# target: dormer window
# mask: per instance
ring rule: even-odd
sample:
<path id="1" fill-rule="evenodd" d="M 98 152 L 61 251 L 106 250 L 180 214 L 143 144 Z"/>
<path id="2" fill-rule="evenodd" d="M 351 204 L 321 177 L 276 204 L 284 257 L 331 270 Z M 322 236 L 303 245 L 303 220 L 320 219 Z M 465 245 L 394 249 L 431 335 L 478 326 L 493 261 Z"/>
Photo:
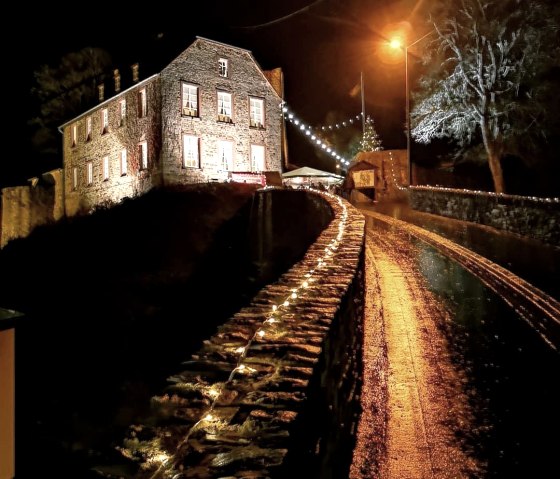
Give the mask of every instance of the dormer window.
<path id="1" fill-rule="evenodd" d="M 220 58 L 218 62 L 218 67 L 219 75 L 222 77 L 228 77 L 228 60 L 223 58 Z"/>

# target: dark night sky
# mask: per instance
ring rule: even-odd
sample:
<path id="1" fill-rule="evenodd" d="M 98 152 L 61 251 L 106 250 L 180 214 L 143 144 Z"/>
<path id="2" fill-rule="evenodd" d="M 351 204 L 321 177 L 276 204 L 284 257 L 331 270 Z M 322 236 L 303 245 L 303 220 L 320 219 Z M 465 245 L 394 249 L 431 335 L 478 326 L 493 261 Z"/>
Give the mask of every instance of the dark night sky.
<path id="1" fill-rule="evenodd" d="M 15 7 L 10 21 L 19 26 L 15 34 L 4 31 L 5 75 L 3 79 L 11 120 L 5 131 L 5 138 L 16 139 L 26 151 L 28 140 L 27 119 L 31 116 L 29 92 L 33 82 L 32 72 L 40 65 L 46 63 L 56 64 L 62 55 L 88 46 L 105 48 L 111 55 L 115 66 L 123 70 L 139 60 L 141 78 L 153 72 L 150 66 L 164 66 L 191 43 L 197 35 L 249 49 L 264 69 L 281 66 L 285 75 L 285 94 L 287 102 L 304 122 L 316 125 L 341 121 L 360 112 L 360 96 L 350 97 L 350 91 L 359 82 L 360 71 L 364 71 L 366 112 L 374 117 L 385 148 L 404 148 L 405 84 L 404 54 L 391 63 L 379 54 L 381 42 L 389 25 L 408 20 L 421 35 L 426 28 L 421 11 L 423 0 L 280 0 L 276 2 L 259 0 L 210 0 L 178 3 L 161 0 L 154 7 L 126 6 L 110 2 L 90 3 L 87 10 L 83 5 L 46 2 L 33 8 L 34 14 L 30 16 L 29 7 L 23 4 Z M 5 185 L 45 170 L 40 164 L 32 163 L 25 154 L 5 155 L 0 164 L 0 183 Z M 298 133 L 289 128 L 289 143 L 293 161 L 299 164 L 331 169 L 334 165 L 330 159 L 315 156 L 315 152 Z M 257 28 L 243 28 L 273 21 L 307 6 L 312 5 L 307 11 L 270 25 Z"/>

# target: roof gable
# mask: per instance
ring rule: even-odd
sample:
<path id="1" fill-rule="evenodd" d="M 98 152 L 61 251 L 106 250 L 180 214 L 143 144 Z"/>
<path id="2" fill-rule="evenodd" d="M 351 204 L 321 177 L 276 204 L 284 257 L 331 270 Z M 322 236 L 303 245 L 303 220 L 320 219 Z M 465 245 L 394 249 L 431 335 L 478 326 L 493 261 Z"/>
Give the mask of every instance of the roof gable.
<path id="1" fill-rule="evenodd" d="M 179 67 L 181 63 L 191 61 L 193 58 L 219 54 L 228 59 L 238 58 L 251 63 L 254 66 L 255 72 L 266 84 L 269 89 L 273 93 L 281 100 L 280 95 L 251 53 L 251 51 L 220 42 L 197 36 L 195 41 L 165 67 L 161 72 L 162 76 L 168 71 L 173 70 Z M 218 67 L 213 62 L 206 65 L 210 70 Z"/>

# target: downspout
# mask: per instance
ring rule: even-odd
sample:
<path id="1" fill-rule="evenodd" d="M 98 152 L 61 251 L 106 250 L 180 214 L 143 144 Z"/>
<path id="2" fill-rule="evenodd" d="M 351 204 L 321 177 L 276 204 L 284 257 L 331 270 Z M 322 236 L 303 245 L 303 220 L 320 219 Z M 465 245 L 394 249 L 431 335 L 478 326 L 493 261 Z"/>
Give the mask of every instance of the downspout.
<path id="1" fill-rule="evenodd" d="M 288 167 L 289 163 L 287 143 L 287 136 L 285 120 L 284 114 L 282 112 L 282 155 L 284 158 L 284 167 L 285 171 L 289 171 Z M 282 101 L 282 105 L 284 105 L 285 98 L 284 85 L 284 78 L 283 69 L 280 72 L 281 89 Z"/>

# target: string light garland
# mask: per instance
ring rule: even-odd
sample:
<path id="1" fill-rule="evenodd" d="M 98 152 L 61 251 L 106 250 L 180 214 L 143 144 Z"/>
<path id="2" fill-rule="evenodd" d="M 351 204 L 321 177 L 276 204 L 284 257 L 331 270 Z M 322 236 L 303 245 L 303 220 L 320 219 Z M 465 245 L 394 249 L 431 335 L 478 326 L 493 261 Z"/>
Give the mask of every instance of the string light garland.
<path id="1" fill-rule="evenodd" d="M 344 121 L 335 124 L 318 126 L 314 127 L 315 130 L 328 131 L 326 130 L 334 131 L 335 129 L 339 129 L 349 127 L 354 125 L 354 122 L 360 122 L 363 115 L 363 113 L 353 116 Z"/>
<path id="2" fill-rule="evenodd" d="M 521 201 L 530 200 L 539 203 L 553 203 L 555 204 L 560 203 L 560 198 L 556 197 L 548 198 L 543 197 L 525 196 L 514 195 L 502 193 L 498 193 L 485 191 L 453 188 L 438 186 L 422 185 L 411 186 L 412 189 L 423 190 L 433 190 L 456 193 L 477 195 Z"/>
<path id="3" fill-rule="evenodd" d="M 397 181 L 397 176 L 396 178 L 394 159 L 392 153 L 393 152 L 389 152 L 390 163 L 391 167 L 391 173 L 393 180 L 394 185 L 396 186 L 398 190 L 402 191 L 406 191 L 407 187 L 403 186 L 401 181 Z"/>
<path id="4" fill-rule="evenodd" d="M 174 479 L 183 477 L 181 473 L 173 474 L 178 452 L 187 444 L 192 434 L 202 426 L 211 424 L 219 428 L 220 418 L 214 413 L 219 399 L 227 386 L 231 384 L 236 376 L 251 376 L 259 371 L 244 363 L 246 357 L 255 341 L 262 341 L 273 335 L 282 324 L 284 314 L 299 301 L 305 298 L 309 291 L 310 286 L 319 278 L 328 274 L 327 270 L 334 266 L 334 256 L 344 237 L 346 230 L 348 215 L 347 207 L 339 196 L 331 193 L 317 190 L 312 190 L 317 194 L 327 197 L 337 202 L 342 211 L 334 221 L 338 221 L 338 233 L 324 249 L 314 266 L 307 270 L 297 281 L 297 286 L 290 289 L 289 294 L 280 298 L 276 303 L 271 306 L 266 318 L 256 329 L 254 333 L 244 346 L 236 347 L 233 351 L 237 356 L 237 360 L 226 381 L 222 383 L 217 383 L 207 388 L 206 393 L 212 400 L 209 407 L 202 414 L 200 419 L 192 425 L 184 438 L 177 446 L 173 455 L 156 449 L 150 457 L 149 462 L 160 464 L 149 479 L 155 479 L 164 471 L 165 476 Z"/>
<path id="5" fill-rule="evenodd" d="M 340 169 L 351 164 L 348 160 L 338 153 L 332 148 L 321 138 L 315 133 L 310 125 L 307 125 L 303 122 L 283 103 L 281 106 L 283 117 L 295 126 L 303 134 L 304 134 L 313 145 L 324 150 L 329 154 L 337 161 L 336 168 Z"/>

